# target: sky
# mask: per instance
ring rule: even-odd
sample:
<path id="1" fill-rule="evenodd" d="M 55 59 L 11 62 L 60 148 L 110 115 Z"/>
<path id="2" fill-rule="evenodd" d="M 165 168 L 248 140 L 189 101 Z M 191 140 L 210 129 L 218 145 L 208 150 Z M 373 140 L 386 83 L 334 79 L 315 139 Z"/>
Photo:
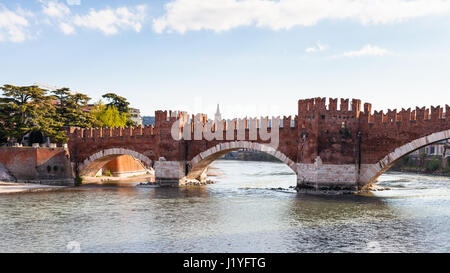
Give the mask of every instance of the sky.
<path id="1" fill-rule="evenodd" d="M 198 0 L 141 0 L 6 0 L 0 0 L 0 84 L 29 85 L 40 83 L 57 87 L 68 87 L 75 91 L 86 93 L 96 102 L 106 92 L 114 92 L 129 99 L 132 107 L 139 108 L 143 115 L 153 115 L 155 110 L 178 110 L 213 115 L 219 102 L 223 118 L 289 115 L 297 115 L 297 100 L 311 97 L 357 98 L 372 103 L 374 110 L 450 104 L 450 1 L 442 0 Z"/>

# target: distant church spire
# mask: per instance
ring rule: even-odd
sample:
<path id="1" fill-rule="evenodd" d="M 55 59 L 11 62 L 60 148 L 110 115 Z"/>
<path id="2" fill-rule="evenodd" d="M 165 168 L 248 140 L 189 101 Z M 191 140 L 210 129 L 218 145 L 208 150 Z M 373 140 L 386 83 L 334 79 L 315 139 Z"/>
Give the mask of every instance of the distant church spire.
<path id="1" fill-rule="evenodd" d="M 215 120 L 222 120 L 222 118 L 219 107 L 219 104 L 217 104 L 217 109 L 215 115 Z"/>

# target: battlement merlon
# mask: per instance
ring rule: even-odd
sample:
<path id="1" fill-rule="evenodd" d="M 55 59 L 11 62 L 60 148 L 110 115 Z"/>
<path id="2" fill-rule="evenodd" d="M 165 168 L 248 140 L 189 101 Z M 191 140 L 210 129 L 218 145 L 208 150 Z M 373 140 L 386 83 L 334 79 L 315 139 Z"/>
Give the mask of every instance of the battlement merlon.
<path id="1" fill-rule="evenodd" d="M 155 113 L 155 128 L 166 127 L 171 125 L 179 120 L 184 121 L 189 121 L 189 116 L 187 112 L 183 111 L 178 111 L 156 110 Z"/>
<path id="2" fill-rule="evenodd" d="M 410 108 L 399 111 L 396 109 L 389 109 L 386 114 L 382 111 L 374 111 L 372 114 L 372 106 L 369 102 L 364 104 L 364 111 L 361 112 L 361 101 L 356 99 L 351 99 L 351 107 L 349 110 L 349 99 L 340 99 L 340 104 L 339 111 L 337 106 L 338 98 L 330 98 L 327 106 L 325 98 L 314 98 L 310 99 L 299 100 L 299 116 L 285 116 L 280 120 L 281 124 L 280 129 L 295 128 L 300 124 L 300 128 L 305 128 L 304 119 L 319 118 L 338 118 L 337 124 L 340 124 L 340 119 L 347 119 L 353 117 L 359 119 L 360 124 L 371 124 L 375 126 L 387 126 L 398 124 L 408 126 L 413 123 L 424 122 L 428 124 L 446 122 L 450 121 L 450 105 L 441 106 L 421 107 Z M 146 126 L 107 128 L 87 128 L 71 127 L 66 131 L 70 139 L 93 139 L 117 137 L 153 136 L 160 133 L 159 127 L 169 128 L 179 119 L 184 120 L 179 129 L 186 123 L 192 123 L 196 119 L 201 121 L 203 126 L 208 122 L 208 118 L 206 114 L 198 114 L 190 116 L 187 112 L 181 111 L 163 111 L 159 110 L 155 112 L 155 125 Z M 222 120 L 223 125 L 222 129 L 230 128 L 237 130 L 239 118 L 228 121 Z M 269 117 L 263 117 L 259 119 L 255 117 L 257 129 L 261 126 L 262 121 L 266 122 L 270 129 L 269 121 Z M 243 122 L 246 129 L 250 128 L 248 119 L 244 117 Z M 191 125 L 191 132 L 195 128 Z"/>
<path id="3" fill-rule="evenodd" d="M 386 114 L 382 111 L 374 111 L 374 115 L 367 115 L 364 111 L 363 115 L 365 120 L 367 119 L 368 123 L 379 124 L 394 124 L 398 123 L 405 124 L 409 124 L 409 122 L 425 122 L 430 123 L 437 122 L 441 122 L 449 119 L 450 112 L 450 108 L 447 104 L 445 110 L 440 106 L 431 106 L 431 108 L 421 107 L 422 108 L 417 107 L 413 110 L 410 108 L 406 109 L 402 108 L 401 112 L 396 109 L 389 109 Z"/>
<path id="4" fill-rule="evenodd" d="M 345 99 L 341 98 L 340 100 L 339 111 L 338 108 L 338 98 L 329 98 L 328 106 L 326 103 L 326 98 L 319 98 L 306 99 L 302 99 L 298 101 L 298 111 L 299 117 L 308 117 L 315 114 L 322 115 L 344 115 L 349 116 L 359 117 L 361 110 L 361 100 L 357 99 Z"/>
<path id="5" fill-rule="evenodd" d="M 326 98 L 312 98 L 310 99 L 302 99 L 298 101 L 298 117 L 301 119 L 314 119 L 330 117 L 347 118 L 351 117 L 358 118 L 361 122 L 368 123 L 380 124 L 415 121 L 422 122 L 422 121 L 431 122 L 436 122 L 450 119 L 450 108 L 447 104 L 445 108 L 438 106 L 429 108 L 423 107 L 421 108 L 417 107 L 413 110 L 409 109 L 403 109 L 399 111 L 396 109 L 389 109 L 386 113 L 382 111 L 374 111 L 372 115 L 372 105 L 369 103 L 365 103 L 363 111 L 361 111 L 361 100 L 352 98 L 350 106 L 350 99 L 340 99 L 339 109 L 338 106 L 338 98 L 328 98 L 328 105 L 326 105 Z"/>
<path id="6" fill-rule="evenodd" d="M 116 127 L 112 128 L 108 127 L 98 128 L 90 128 L 70 127 L 67 131 L 67 136 L 71 139 L 95 139 L 117 137 L 125 137 L 148 136 L 155 136 L 154 127 L 153 125 L 139 126 L 141 125 L 133 127 Z"/>

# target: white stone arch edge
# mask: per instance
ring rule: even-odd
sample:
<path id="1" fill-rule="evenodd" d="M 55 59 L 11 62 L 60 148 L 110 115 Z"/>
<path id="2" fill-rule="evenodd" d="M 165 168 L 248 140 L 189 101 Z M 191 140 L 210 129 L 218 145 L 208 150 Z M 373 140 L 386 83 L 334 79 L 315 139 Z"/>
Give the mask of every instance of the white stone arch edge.
<path id="1" fill-rule="evenodd" d="M 151 168 L 152 166 L 152 160 L 151 160 L 146 156 L 142 154 L 135 151 L 123 148 L 112 148 L 108 149 L 102 150 L 90 156 L 81 163 L 78 166 L 78 170 L 82 170 L 88 166 L 93 162 L 97 160 L 107 156 L 118 155 L 129 155 L 136 159 L 137 159 L 143 163 L 146 168 Z"/>
<path id="2" fill-rule="evenodd" d="M 450 129 L 430 134 L 410 142 L 396 149 L 378 162 L 374 164 L 363 164 L 361 167 L 361 171 L 360 180 L 361 184 L 365 185 L 373 183 L 378 177 L 386 171 L 398 160 L 404 156 L 414 151 L 423 147 L 446 139 L 450 139 Z"/>
<path id="3" fill-rule="evenodd" d="M 229 142 L 217 144 L 217 145 L 208 149 L 194 157 L 190 162 L 191 166 L 194 167 L 198 163 L 203 160 L 219 152 L 225 151 L 229 151 L 239 149 L 251 149 L 253 150 L 267 153 L 275 157 L 287 165 L 297 174 L 297 168 L 296 163 L 286 156 L 286 155 L 270 146 L 269 145 L 252 142 L 246 141 L 235 141 L 233 142 Z"/>

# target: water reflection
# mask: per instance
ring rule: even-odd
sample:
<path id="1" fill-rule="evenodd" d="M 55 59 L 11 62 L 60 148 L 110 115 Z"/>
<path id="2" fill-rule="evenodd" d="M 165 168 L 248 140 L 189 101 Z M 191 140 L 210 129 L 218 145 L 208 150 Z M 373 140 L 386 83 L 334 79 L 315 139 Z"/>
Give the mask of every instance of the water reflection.
<path id="1" fill-rule="evenodd" d="M 417 232 L 408 223 L 408 221 L 403 221 L 396 211 L 390 207 L 388 202 L 382 199 L 362 196 L 302 196 L 292 201 L 285 219 L 290 219 L 291 231 L 289 238 L 289 250 L 296 252 L 339 252 L 404 251 L 408 249 L 402 242 L 404 237 L 410 233 Z"/>
<path id="2" fill-rule="evenodd" d="M 392 191 L 378 192 L 371 196 L 322 196 L 299 194 L 288 187 L 295 186 L 296 176 L 283 164 L 249 162 L 217 161 L 214 166 L 222 173 L 215 178 L 218 182 L 204 187 L 174 188 L 139 188 L 134 185 L 114 186 L 88 186 L 66 191 L 9 195 L 0 195 L 0 252 L 66 252 L 68 242 L 79 241 L 82 252 L 349 252 L 388 251 L 392 252 L 441 251 L 450 252 L 450 184 L 447 178 L 432 177 L 393 173 L 382 176 L 381 185 L 392 187 Z M 270 190 L 279 186 L 287 190 Z"/>

